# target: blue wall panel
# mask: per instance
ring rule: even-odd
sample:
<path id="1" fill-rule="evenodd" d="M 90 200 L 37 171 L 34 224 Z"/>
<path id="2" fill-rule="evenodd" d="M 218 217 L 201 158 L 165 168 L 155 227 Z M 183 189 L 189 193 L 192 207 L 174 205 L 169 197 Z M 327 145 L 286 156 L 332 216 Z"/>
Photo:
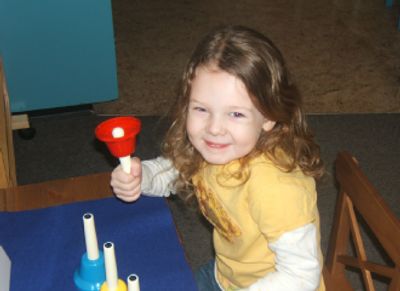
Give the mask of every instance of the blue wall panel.
<path id="1" fill-rule="evenodd" d="M 18 112 L 93 103 L 115 99 L 118 95 L 115 50 L 111 6 L 110 0 L 0 0 L 0 52 L 5 70 L 12 112 Z"/>

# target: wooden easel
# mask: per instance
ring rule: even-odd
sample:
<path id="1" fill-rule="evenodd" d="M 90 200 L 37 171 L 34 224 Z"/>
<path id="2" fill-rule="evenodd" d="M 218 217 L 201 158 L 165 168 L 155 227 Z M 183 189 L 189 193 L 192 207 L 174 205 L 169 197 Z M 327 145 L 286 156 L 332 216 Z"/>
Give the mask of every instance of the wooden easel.
<path id="1" fill-rule="evenodd" d="M 12 135 L 12 125 L 8 94 L 6 85 L 6 81 L 2 63 L 2 61 L 0 58 L 0 188 L 6 188 L 16 186 L 16 175 L 15 162 L 13 142 Z"/>

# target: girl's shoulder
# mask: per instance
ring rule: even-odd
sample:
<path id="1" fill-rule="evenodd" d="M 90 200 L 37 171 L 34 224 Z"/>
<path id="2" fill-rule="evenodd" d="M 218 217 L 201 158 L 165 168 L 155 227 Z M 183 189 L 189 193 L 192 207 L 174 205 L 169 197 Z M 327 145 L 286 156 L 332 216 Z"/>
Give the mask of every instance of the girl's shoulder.
<path id="1" fill-rule="evenodd" d="M 292 171 L 288 171 L 277 166 L 268 155 L 264 154 L 253 159 L 250 163 L 250 180 L 257 179 L 262 180 L 266 182 L 277 182 L 281 183 L 284 181 L 289 182 L 292 180 L 313 180 L 311 177 L 307 176 L 302 172 L 300 168 L 296 168 Z"/>
<path id="2" fill-rule="evenodd" d="M 293 208 L 293 212 L 300 205 L 306 204 L 307 205 L 314 205 L 316 198 L 316 186 L 314 178 L 306 175 L 298 168 L 291 171 L 285 171 L 280 169 L 267 157 L 260 157 L 254 161 L 251 169 L 249 178 L 247 182 L 248 200 L 261 205 L 272 205 L 278 209 L 282 209 L 279 207 L 289 207 L 288 204 Z"/>
<path id="3" fill-rule="evenodd" d="M 279 168 L 267 154 L 262 154 L 250 160 L 249 164 L 251 171 L 263 171 L 274 172 L 278 173 L 283 171 L 283 170 Z"/>

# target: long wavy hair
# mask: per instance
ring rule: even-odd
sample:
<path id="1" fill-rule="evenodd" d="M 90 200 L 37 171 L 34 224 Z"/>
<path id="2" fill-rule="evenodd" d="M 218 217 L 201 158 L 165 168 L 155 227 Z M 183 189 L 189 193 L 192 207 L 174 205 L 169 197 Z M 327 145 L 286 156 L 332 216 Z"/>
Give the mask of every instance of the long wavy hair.
<path id="1" fill-rule="evenodd" d="M 258 155 L 265 154 L 272 160 L 274 164 L 283 170 L 289 172 L 298 167 L 307 175 L 317 178 L 322 177 L 324 170 L 319 147 L 314 141 L 313 136 L 308 128 L 302 106 L 302 99 L 294 84 L 289 79 L 289 75 L 282 55 L 273 42 L 257 31 L 241 26 L 226 26 L 215 30 L 205 36 L 195 49 L 184 71 L 175 103 L 170 114 L 172 124 L 167 133 L 162 146 L 163 155 L 170 159 L 180 174 L 175 185 L 178 190 L 185 195 L 192 192 L 191 178 L 198 172 L 204 160 L 197 150 L 193 148 L 187 136 L 186 123 L 192 83 L 195 77 L 197 68 L 210 66 L 215 67 L 236 77 L 243 82 L 255 107 L 268 119 L 277 122 L 271 131 L 263 131 L 253 151 L 246 156 L 240 159 L 241 167 L 246 167 L 249 160 Z"/>

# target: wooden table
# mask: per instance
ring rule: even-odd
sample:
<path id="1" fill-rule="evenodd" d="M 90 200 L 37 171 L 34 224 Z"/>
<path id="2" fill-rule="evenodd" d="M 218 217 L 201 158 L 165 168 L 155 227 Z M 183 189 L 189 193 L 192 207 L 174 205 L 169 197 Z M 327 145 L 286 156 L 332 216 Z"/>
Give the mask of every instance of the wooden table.
<path id="1" fill-rule="evenodd" d="M 81 257 L 85 251 L 82 216 L 86 211 L 94 214 L 100 250 L 103 243 L 111 240 L 115 245 L 119 277 L 124 280 L 128 274 L 135 273 L 139 275 L 141 290 L 196 290 L 193 274 L 187 262 L 168 206 L 164 198 L 142 197 L 134 203 L 124 203 L 111 196 L 108 173 L 16 187 L 2 191 L 7 211 L 0 212 L 0 242 L 12 261 L 11 291 L 26 290 L 48 290 L 69 291 L 74 290 L 73 273 L 78 268 Z"/>
<path id="2" fill-rule="evenodd" d="M 141 290 L 164 290 L 185 291 L 196 290 L 193 275 L 184 255 L 170 211 L 164 199 L 143 197 L 134 203 L 126 204 L 114 198 L 110 186 L 110 172 L 102 173 L 26 185 L 17 185 L 12 135 L 12 124 L 5 79 L 0 58 L 0 237 L 0 244 L 5 250 L 12 261 L 11 282 L 11 291 L 28 290 L 46 291 L 50 290 L 67 291 L 76 290 L 73 279 L 73 274 L 79 266 L 80 260 L 85 251 L 82 217 L 85 212 L 92 212 L 95 218 L 100 251 L 104 242 L 111 241 L 115 243 L 119 277 L 125 280 L 129 273 L 139 274 Z"/>
<path id="3" fill-rule="evenodd" d="M 110 173 L 106 172 L 84 176 L 49 181 L 41 183 L 17 186 L 12 186 L 0 189 L 0 211 L 16 211 L 36 209 L 76 202 L 99 199 L 114 196 L 109 185 L 110 179 Z"/>

